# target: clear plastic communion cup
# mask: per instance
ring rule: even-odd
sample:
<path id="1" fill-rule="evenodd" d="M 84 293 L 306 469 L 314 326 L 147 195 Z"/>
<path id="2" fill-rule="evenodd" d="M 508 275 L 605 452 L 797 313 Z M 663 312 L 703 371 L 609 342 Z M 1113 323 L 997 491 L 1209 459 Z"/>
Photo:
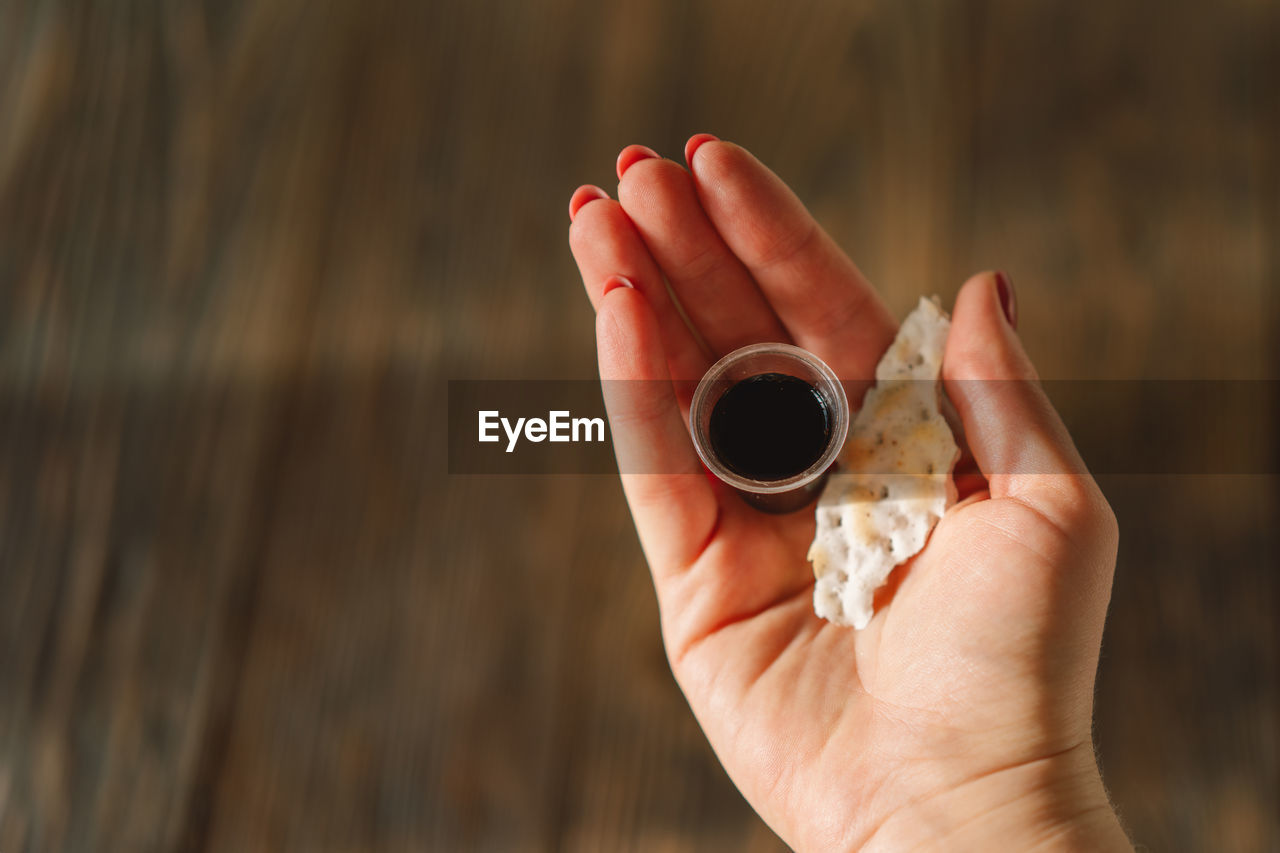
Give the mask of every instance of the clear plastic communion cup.
<path id="1" fill-rule="evenodd" d="M 840 380 L 823 361 L 801 348 L 781 343 L 760 343 L 740 348 L 716 362 L 696 386 L 690 410 L 690 425 L 696 451 L 706 467 L 756 509 L 771 513 L 789 513 L 810 504 L 820 493 L 827 475 L 846 439 L 850 417 L 848 401 Z"/>

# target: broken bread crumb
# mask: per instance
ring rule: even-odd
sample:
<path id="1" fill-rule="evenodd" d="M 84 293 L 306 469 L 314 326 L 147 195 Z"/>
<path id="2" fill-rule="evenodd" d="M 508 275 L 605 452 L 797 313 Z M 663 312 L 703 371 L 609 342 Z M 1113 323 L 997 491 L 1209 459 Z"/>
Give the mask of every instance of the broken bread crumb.
<path id="1" fill-rule="evenodd" d="M 933 527 L 957 497 L 951 470 L 959 456 L 958 446 L 940 410 L 939 375 L 950 322 L 936 298 L 923 298 L 906 319 L 876 369 L 876 384 L 866 395 L 840 456 L 838 470 L 832 471 L 816 509 L 816 534 L 808 553 L 815 575 L 814 607 L 816 614 L 837 624 L 863 629 L 871 620 L 874 591 L 885 582 L 893 568 L 922 550 Z"/>

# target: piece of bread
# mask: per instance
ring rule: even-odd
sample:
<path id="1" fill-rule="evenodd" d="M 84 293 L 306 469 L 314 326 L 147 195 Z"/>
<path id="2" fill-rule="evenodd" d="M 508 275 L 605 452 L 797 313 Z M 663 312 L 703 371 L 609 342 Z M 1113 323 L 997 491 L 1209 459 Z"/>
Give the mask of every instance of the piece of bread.
<path id="1" fill-rule="evenodd" d="M 873 594 L 895 567 L 922 550 L 933 527 L 957 496 L 951 472 L 959 454 L 958 446 L 940 410 L 940 370 L 950 322 L 935 298 L 922 300 L 906 319 L 876 369 L 876 386 L 868 391 L 851 428 L 836 471 L 831 474 L 816 509 L 816 534 L 808 553 L 816 578 L 814 605 L 816 614 L 838 624 L 864 629 L 871 619 Z"/>

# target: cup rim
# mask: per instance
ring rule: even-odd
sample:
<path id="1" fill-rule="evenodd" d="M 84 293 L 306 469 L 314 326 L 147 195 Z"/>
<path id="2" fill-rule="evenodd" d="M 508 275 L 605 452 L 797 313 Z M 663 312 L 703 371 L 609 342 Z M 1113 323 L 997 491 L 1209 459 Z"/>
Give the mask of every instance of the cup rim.
<path id="1" fill-rule="evenodd" d="M 759 494 L 778 494 L 802 488 L 822 476 L 837 458 L 846 441 L 851 415 L 846 393 L 838 376 L 821 358 L 802 348 L 781 342 L 749 344 L 731 352 L 714 363 L 703 376 L 695 389 L 690 406 L 690 431 L 696 452 L 703 463 L 716 477 L 739 490 Z M 700 414 L 707 405 L 710 394 L 730 368 L 747 359 L 762 354 L 779 355 L 802 363 L 825 381 L 836 404 L 833 413 L 832 436 L 822 455 L 803 471 L 781 480 L 757 480 L 745 477 L 731 470 L 720 461 L 709 446 L 709 437 L 702 435 Z"/>

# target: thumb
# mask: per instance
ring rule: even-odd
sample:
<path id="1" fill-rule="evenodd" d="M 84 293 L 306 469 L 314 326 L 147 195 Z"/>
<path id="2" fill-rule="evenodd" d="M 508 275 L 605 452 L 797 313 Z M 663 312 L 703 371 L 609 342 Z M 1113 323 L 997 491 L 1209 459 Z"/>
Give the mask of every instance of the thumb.
<path id="1" fill-rule="evenodd" d="M 1012 283 L 1002 273 L 980 273 L 966 282 L 957 296 L 942 369 L 946 391 L 959 414 L 974 458 L 989 483 L 992 498 L 1014 498 L 1030 505 L 1062 528 L 1073 529 L 1079 524 L 1106 519 L 1114 526 L 1112 514 L 1074 445 L 1062 421 L 1043 390 L 1037 374 L 1004 310 L 999 288 L 1004 287 L 1012 304 Z"/>

